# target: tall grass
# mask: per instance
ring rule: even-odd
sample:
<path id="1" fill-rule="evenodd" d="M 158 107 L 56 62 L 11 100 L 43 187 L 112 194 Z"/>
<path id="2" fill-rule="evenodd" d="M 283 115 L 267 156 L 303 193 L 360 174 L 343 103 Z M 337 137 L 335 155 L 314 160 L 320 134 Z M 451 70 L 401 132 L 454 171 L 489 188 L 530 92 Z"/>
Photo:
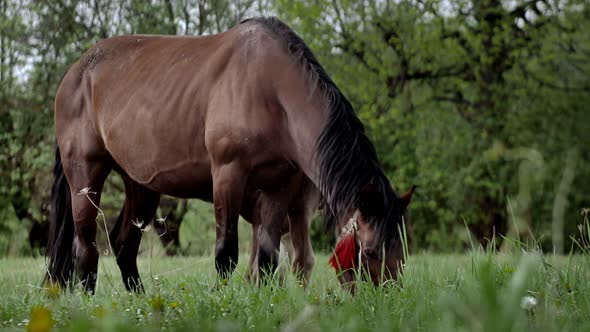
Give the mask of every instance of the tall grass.
<path id="1" fill-rule="evenodd" d="M 310 286 L 305 290 L 290 274 L 284 283 L 270 282 L 258 287 L 245 281 L 247 256 L 242 255 L 236 272 L 226 285 L 218 286 L 212 257 L 183 257 L 167 258 L 144 255 L 139 260 L 146 291 L 143 295 L 128 294 L 124 289 L 117 266 L 112 256 L 103 257 L 99 266 L 99 280 L 96 294 L 93 298 L 78 291 L 62 293 L 58 290 L 38 288 L 43 273 L 44 260 L 31 258 L 0 258 L 0 328 L 14 329 L 25 328 L 34 331 L 47 331 L 51 328 L 70 331 L 87 331 L 212 330 L 357 331 L 415 331 L 559 331 L 590 330 L 590 237 L 590 225 L 587 212 L 576 241 L 580 254 L 561 255 L 543 255 L 537 251 L 535 243 L 526 244 L 516 240 L 513 252 L 496 252 L 494 244 L 487 250 L 477 246 L 464 255 L 419 254 L 408 257 L 404 272 L 396 284 L 377 288 L 359 281 L 355 297 L 339 286 L 334 271 L 329 268 L 327 255 L 318 255 Z M 405 239 L 405 229 L 399 230 Z"/>
<path id="2" fill-rule="evenodd" d="M 590 296 L 588 284 L 590 267 L 586 256 L 542 256 L 534 253 L 492 254 L 473 252 L 465 255 L 418 255 L 409 257 L 404 275 L 395 286 L 377 288 L 365 283 L 359 283 L 357 295 L 353 297 L 339 287 L 333 271 L 328 268 L 326 256 L 319 256 L 310 287 L 306 291 L 290 275 L 282 286 L 273 282 L 256 288 L 244 280 L 246 256 L 242 256 L 238 270 L 225 286 L 217 288 L 213 258 L 151 258 L 152 278 L 147 277 L 150 259 L 144 256 L 139 263 L 146 285 L 146 295 L 126 294 L 112 257 L 105 258 L 98 273 L 114 282 L 99 281 L 96 296 L 90 297 L 78 292 L 61 294 L 36 287 L 42 274 L 43 261 L 39 259 L 1 259 L 0 288 L 0 328 L 38 327 L 39 332 L 50 326 L 70 331 L 155 330 L 168 329 L 192 331 L 197 330 L 298 330 L 321 331 L 364 330 L 519 331 L 590 330 Z"/>

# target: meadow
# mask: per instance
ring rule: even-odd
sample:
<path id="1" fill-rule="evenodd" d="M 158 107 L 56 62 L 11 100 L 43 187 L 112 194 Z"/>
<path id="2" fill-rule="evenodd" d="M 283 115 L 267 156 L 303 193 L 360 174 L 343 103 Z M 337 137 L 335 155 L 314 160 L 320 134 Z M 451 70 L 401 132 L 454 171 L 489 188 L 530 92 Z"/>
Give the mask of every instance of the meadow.
<path id="1" fill-rule="evenodd" d="M 410 256 L 403 276 L 396 285 L 379 288 L 360 282 L 357 296 L 352 296 L 338 285 L 334 271 L 329 268 L 327 255 L 317 255 L 311 285 L 305 290 L 290 274 L 283 285 L 273 281 L 257 288 L 244 279 L 247 256 L 241 256 L 237 272 L 225 283 L 217 283 L 212 257 L 140 257 L 140 267 L 146 288 L 146 295 L 136 295 L 125 292 L 116 264 L 111 257 L 101 258 L 97 293 L 93 298 L 78 291 L 61 293 L 58 289 L 43 289 L 39 287 L 44 266 L 43 258 L 0 258 L 0 329 L 12 330 L 47 331 L 51 329 L 70 331 L 134 331 L 169 330 L 202 331 L 265 330 L 299 331 L 395 331 L 400 330 L 451 331 L 551 331 L 590 330 L 590 257 L 586 255 L 544 256 L 519 250 L 509 255 L 476 251 L 460 255 L 421 254 Z"/>

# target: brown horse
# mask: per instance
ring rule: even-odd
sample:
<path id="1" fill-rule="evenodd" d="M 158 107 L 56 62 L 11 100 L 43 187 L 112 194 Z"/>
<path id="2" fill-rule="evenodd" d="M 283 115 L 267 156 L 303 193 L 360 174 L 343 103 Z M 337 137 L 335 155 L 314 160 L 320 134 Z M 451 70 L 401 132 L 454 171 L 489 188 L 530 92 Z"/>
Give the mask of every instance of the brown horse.
<path id="1" fill-rule="evenodd" d="M 57 92 L 55 103 L 55 128 L 57 141 L 51 242 L 49 248 L 49 279 L 66 285 L 74 269 L 84 286 L 92 292 L 95 287 L 98 257 L 95 244 L 97 210 L 85 195 L 77 195 L 84 188 L 92 189 L 94 203 L 99 204 L 103 183 L 112 169 L 121 174 L 125 181 L 126 200 L 118 222 L 111 232 L 112 244 L 127 288 L 137 290 L 141 285 L 135 261 L 142 232 L 130 222 L 137 219 L 147 222 L 153 218 L 161 193 L 179 197 L 194 197 L 214 202 L 216 225 L 215 266 L 221 276 L 226 278 L 233 270 L 238 260 L 237 225 L 239 212 L 247 214 L 257 194 L 264 195 L 259 207 L 257 262 L 259 269 L 275 269 L 281 233 L 280 228 L 297 199 L 302 177 L 307 177 L 321 192 L 332 215 L 339 221 L 352 210 L 360 210 L 359 239 L 366 264 L 384 263 L 395 277 L 395 266 L 403 259 L 394 251 L 398 243 L 397 227 L 402 221 L 407 205 L 393 190 L 380 165 L 375 150 L 350 104 L 300 38 L 287 26 L 275 18 L 258 18 L 245 21 L 227 32 L 205 37 L 147 36 L 121 36 L 100 41 L 83 55 L 67 72 Z M 301 221 L 294 217 L 289 227 L 303 229 Z"/>

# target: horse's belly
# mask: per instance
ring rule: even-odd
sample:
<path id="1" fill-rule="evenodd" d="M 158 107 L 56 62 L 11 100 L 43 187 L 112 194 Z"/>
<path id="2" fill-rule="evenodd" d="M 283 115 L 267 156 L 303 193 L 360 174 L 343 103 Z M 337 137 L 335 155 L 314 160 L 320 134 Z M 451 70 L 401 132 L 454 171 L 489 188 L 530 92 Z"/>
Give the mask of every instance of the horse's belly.
<path id="1" fill-rule="evenodd" d="M 194 164 L 190 164 L 183 167 L 159 171 L 151 175 L 149 181 L 142 184 L 152 190 L 164 194 L 181 198 L 196 198 L 207 201 L 212 201 L 212 180 L 210 167 L 204 167 L 204 165 Z"/>
<path id="2" fill-rule="evenodd" d="M 122 151 L 115 149 L 109 149 L 112 156 L 118 165 L 129 177 L 142 186 L 159 193 L 182 198 L 197 198 L 208 201 L 212 201 L 212 182 L 210 161 L 206 153 L 201 153 L 201 158 L 197 159 L 179 155 L 178 151 L 172 153 L 157 149 L 152 148 L 148 149 L 139 148 Z"/>

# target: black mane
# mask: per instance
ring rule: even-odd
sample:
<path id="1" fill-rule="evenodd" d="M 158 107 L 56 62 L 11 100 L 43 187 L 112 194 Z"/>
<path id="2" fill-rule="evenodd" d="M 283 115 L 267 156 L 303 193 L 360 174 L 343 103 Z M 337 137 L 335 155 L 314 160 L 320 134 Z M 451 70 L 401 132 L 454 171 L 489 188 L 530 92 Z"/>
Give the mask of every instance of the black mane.
<path id="1" fill-rule="evenodd" d="M 285 42 L 289 55 L 300 62 L 305 71 L 309 74 L 310 78 L 322 91 L 330 111 L 329 119 L 323 127 L 315 148 L 315 157 L 319 167 L 319 187 L 328 208 L 329 220 L 338 219 L 346 216 L 351 208 L 358 208 L 360 192 L 369 182 L 382 195 L 384 211 L 379 215 L 369 218 L 369 222 L 374 222 L 378 233 L 386 243 L 393 234 L 397 234 L 397 227 L 405 210 L 398 196 L 393 190 L 378 160 L 375 148 L 366 135 L 363 125 L 354 112 L 353 107 L 320 64 L 312 52 L 295 32 L 280 20 L 274 17 L 248 19 L 242 22 L 255 21 L 265 27 Z"/>

